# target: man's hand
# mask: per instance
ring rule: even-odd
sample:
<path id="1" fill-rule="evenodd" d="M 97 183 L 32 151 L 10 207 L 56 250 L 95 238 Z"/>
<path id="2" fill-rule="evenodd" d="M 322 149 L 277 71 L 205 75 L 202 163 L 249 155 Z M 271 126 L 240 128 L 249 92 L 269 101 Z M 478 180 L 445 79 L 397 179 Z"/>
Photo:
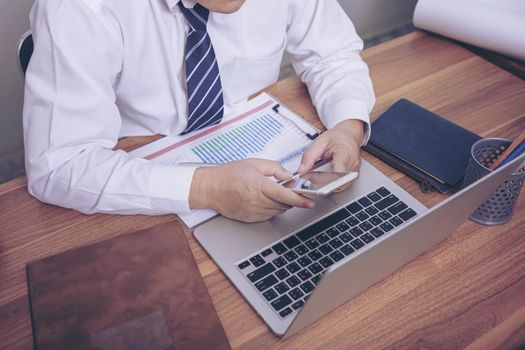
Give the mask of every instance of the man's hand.
<path id="1" fill-rule="evenodd" d="M 355 171 L 359 169 L 360 165 L 360 160 L 359 149 L 364 137 L 364 123 L 359 120 L 347 120 L 338 124 L 334 127 L 321 134 L 310 146 L 305 152 L 303 156 L 299 172 L 305 172 L 311 170 L 318 159 L 331 160 L 333 171 Z"/>
<path id="2" fill-rule="evenodd" d="M 267 178 L 269 176 L 273 176 L 279 180 L 284 180 L 293 176 L 276 162 L 266 160 L 250 159 L 231 163 L 221 166 L 197 169 L 194 174 L 190 191 L 189 204 L 192 209 L 200 209 L 207 208 L 212 209 L 227 217 L 238 220 L 248 222 L 264 221 L 284 212 L 292 206 L 306 208 L 314 207 L 314 202 L 303 196 L 299 195 Z"/>

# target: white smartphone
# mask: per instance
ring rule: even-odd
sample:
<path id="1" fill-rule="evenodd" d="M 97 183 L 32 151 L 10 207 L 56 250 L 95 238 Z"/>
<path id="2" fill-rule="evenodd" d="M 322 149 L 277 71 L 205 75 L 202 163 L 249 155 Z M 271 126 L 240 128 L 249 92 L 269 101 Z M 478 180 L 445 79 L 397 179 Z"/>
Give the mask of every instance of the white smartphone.
<path id="1" fill-rule="evenodd" d="M 351 183 L 353 181 L 358 178 L 358 172 L 342 172 L 320 171 L 310 171 L 308 172 L 296 175 L 290 179 L 280 182 L 281 185 L 292 190 L 293 191 L 300 194 L 319 195 L 323 196 L 346 189 Z"/>

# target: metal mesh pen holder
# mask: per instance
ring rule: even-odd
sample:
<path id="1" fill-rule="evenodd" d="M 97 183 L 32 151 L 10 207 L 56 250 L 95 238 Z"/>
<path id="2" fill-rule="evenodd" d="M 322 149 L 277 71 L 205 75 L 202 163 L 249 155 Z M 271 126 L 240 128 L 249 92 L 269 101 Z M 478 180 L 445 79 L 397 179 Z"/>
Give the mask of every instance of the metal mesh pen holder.
<path id="1" fill-rule="evenodd" d="M 525 178 L 525 166 L 518 171 L 510 175 L 505 182 L 494 191 L 489 199 L 480 206 L 469 218 L 473 221 L 485 225 L 499 225 L 505 223 L 510 220 L 516 202 Z M 492 172 L 493 170 L 489 169 L 490 165 L 510 146 L 511 142 L 505 139 L 493 138 L 488 138 L 477 141 L 472 147 L 470 158 L 463 184 L 463 188 Z"/>

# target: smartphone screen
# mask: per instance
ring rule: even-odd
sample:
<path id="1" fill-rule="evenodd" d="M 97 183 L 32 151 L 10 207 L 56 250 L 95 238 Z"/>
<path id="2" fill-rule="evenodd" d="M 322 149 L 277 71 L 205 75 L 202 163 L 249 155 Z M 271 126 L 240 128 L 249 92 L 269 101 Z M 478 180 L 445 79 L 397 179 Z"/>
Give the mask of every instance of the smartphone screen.
<path id="1" fill-rule="evenodd" d="M 309 191 L 316 192 L 326 187 L 336 181 L 348 175 L 348 173 L 342 172 L 311 171 L 298 175 L 293 178 L 282 183 L 284 187 L 294 190 L 305 191 Z"/>

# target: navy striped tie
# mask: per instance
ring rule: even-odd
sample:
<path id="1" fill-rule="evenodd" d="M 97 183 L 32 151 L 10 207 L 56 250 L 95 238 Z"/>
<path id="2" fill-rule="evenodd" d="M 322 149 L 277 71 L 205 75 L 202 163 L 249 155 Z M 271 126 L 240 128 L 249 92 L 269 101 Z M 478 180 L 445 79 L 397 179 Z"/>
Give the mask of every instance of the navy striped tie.
<path id="1" fill-rule="evenodd" d="M 188 104 L 188 124 L 183 134 L 198 130 L 210 125 L 219 123 L 223 117 L 224 105 L 221 82 L 215 53 L 209 36 L 206 29 L 209 15 L 209 11 L 201 5 L 197 4 L 192 8 L 187 8 L 183 6 L 182 1 L 178 3 L 188 23 L 190 28 L 187 35 L 185 61 L 186 59 L 186 69 Z"/>

